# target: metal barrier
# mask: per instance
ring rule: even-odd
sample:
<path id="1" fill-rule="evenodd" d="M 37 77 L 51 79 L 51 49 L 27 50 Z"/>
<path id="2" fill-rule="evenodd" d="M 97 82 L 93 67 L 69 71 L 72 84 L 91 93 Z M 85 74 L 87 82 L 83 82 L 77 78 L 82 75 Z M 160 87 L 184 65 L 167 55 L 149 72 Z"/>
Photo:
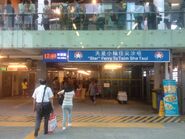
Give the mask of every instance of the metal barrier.
<path id="1" fill-rule="evenodd" d="M 4 14 L 0 13 L 0 30 L 158 30 L 156 29 L 164 30 L 168 29 L 172 30 L 179 29 L 183 29 L 185 21 L 184 17 L 185 13 L 181 11 L 157 13 L 139 13 L 131 12 L 127 13 L 123 12 L 106 12 L 97 14 L 81 13 L 77 14 L 71 13 L 64 14 L 52 12 L 51 14 L 46 16 L 48 18 L 44 18 L 45 14 L 41 13 L 29 14 L 30 13 L 24 14 L 14 14 L 8 13 Z"/>

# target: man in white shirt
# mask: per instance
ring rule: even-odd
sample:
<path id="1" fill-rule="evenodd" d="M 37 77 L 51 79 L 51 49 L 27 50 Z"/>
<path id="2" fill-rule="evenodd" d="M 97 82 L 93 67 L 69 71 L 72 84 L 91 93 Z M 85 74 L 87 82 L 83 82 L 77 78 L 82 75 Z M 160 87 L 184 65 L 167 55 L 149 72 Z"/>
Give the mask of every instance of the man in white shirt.
<path id="1" fill-rule="evenodd" d="M 44 118 L 44 134 L 48 134 L 48 122 L 50 114 L 54 109 L 53 102 L 53 93 L 50 87 L 46 86 L 46 80 L 41 79 L 40 81 L 39 79 L 40 86 L 37 87 L 34 91 L 33 96 L 32 94 L 33 100 L 33 107 L 34 113 L 36 110 L 36 118 L 35 131 L 34 136 L 37 137 L 38 135 L 38 133 L 40 126 L 42 118 L 43 116 Z"/>

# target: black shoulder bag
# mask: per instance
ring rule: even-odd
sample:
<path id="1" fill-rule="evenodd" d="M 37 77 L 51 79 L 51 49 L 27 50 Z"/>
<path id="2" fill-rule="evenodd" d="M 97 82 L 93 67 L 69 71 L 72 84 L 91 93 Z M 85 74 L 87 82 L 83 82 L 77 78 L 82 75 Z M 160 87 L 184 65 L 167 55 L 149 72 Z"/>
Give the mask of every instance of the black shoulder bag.
<path id="1" fill-rule="evenodd" d="M 63 94 L 59 95 L 58 101 L 59 105 L 62 105 L 63 103 L 65 92 Z"/>
<path id="2" fill-rule="evenodd" d="M 43 107 L 43 102 L 45 94 L 45 93 L 47 86 L 45 86 L 43 95 L 41 105 L 41 113 L 43 114 L 45 110 L 44 105 Z"/>

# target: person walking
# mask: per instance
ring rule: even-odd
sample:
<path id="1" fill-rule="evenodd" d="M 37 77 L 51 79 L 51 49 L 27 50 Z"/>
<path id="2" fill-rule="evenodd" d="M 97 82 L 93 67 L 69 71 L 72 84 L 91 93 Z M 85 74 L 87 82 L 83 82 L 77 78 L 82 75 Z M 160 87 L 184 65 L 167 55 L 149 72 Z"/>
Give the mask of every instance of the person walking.
<path id="1" fill-rule="evenodd" d="M 33 109 L 34 113 L 36 110 L 36 118 L 35 129 L 34 136 L 37 137 L 38 135 L 38 131 L 39 131 L 42 118 L 43 116 L 44 118 L 44 134 L 48 134 L 48 122 L 50 114 L 50 113 L 54 111 L 53 98 L 53 93 L 50 87 L 46 86 L 46 80 L 42 79 L 40 80 L 39 81 L 40 85 L 35 89 L 33 95 L 32 94 L 33 100 Z"/>
<path id="2" fill-rule="evenodd" d="M 69 78 L 67 78 L 64 83 L 64 87 L 62 91 L 58 92 L 58 95 L 64 95 L 64 98 L 62 106 L 61 105 L 63 115 L 62 128 L 64 131 L 66 128 L 67 118 L 68 116 L 68 127 L 71 127 L 72 125 L 72 111 L 73 103 L 73 99 L 75 92 L 74 94 L 74 89 L 72 80 Z"/>
<path id="3" fill-rule="evenodd" d="M 96 100 L 97 86 L 97 81 L 94 79 L 92 79 L 92 81 L 89 85 L 89 89 L 88 90 L 90 97 L 91 101 L 95 104 L 96 104 Z"/>

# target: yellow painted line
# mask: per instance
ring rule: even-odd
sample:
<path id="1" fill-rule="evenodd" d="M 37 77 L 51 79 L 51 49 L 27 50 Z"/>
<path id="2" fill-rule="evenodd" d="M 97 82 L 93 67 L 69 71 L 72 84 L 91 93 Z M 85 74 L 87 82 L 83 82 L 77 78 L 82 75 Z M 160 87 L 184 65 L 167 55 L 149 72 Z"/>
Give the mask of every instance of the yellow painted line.
<path id="1" fill-rule="evenodd" d="M 130 116 L 127 116 L 122 118 L 122 122 L 125 122 L 131 118 Z"/>
<path id="2" fill-rule="evenodd" d="M 165 118 L 166 117 L 157 117 L 159 118 L 151 122 L 157 122 Z"/>
<path id="3" fill-rule="evenodd" d="M 171 117 L 171 119 L 165 123 L 169 123 L 175 120 L 177 117 Z"/>
<path id="4" fill-rule="evenodd" d="M 102 118 L 96 119 L 96 122 L 105 122 L 106 118 L 105 120 L 105 117 L 100 117 Z M 91 122 L 91 121 L 90 120 L 90 122 Z"/>
<path id="5" fill-rule="evenodd" d="M 148 123 L 156 119 L 158 119 L 158 116 L 154 116 L 156 117 L 153 117 L 150 119 L 146 121 L 144 121 Z"/>
<path id="6" fill-rule="evenodd" d="M 164 123 L 170 119 L 172 117 L 165 117 L 164 119 L 160 121 L 160 123 Z"/>
<path id="7" fill-rule="evenodd" d="M 85 121 L 92 118 L 94 116 L 85 116 L 87 117 L 82 117 L 77 120 L 78 121 L 80 122 Z"/>
<path id="8" fill-rule="evenodd" d="M 142 122 L 146 121 L 152 117 L 148 116 L 147 117 L 137 122 Z"/>
<path id="9" fill-rule="evenodd" d="M 173 122 L 178 123 L 181 121 L 181 120 L 182 119 L 178 119 Z"/>
<path id="10" fill-rule="evenodd" d="M 35 126 L 35 123 L 33 122 L 0 122 L 0 126 L 9 127 L 31 127 Z"/>
<path id="11" fill-rule="evenodd" d="M 139 121 L 146 118 L 146 116 L 145 116 L 142 116 L 138 117 L 131 122 L 141 122 Z"/>
<path id="12" fill-rule="evenodd" d="M 124 121 L 130 118 L 130 116 L 129 116 L 125 116 L 121 118 L 121 122 L 126 122 Z"/>
<path id="13" fill-rule="evenodd" d="M 129 117 L 131 118 L 125 121 L 125 122 L 129 122 L 135 119 L 136 117 L 134 115 L 133 117 Z"/>
<path id="14" fill-rule="evenodd" d="M 32 131 L 25 137 L 23 138 L 26 139 L 34 139 L 35 138 L 34 135 L 34 131 Z M 43 130 L 43 123 L 41 123 L 40 130 L 39 131 L 39 135 Z"/>
<path id="15" fill-rule="evenodd" d="M 34 131 L 33 131 L 29 133 L 24 139 L 34 139 Z"/>
<path id="16" fill-rule="evenodd" d="M 103 119 L 103 123 L 104 122 L 110 122 L 113 118 L 114 120 L 115 116 L 111 117 L 104 117 Z M 98 122 L 102 121 L 102 119 L 100 119 L 95 122 Z"/>
<path id="17" fill-rule="evenodd" d="M 122 121 L 122 117 L 117 117 L 112 120 L 109 122 L 121 122 Z"/>
<path id="18" fill-rule="evenodd" d="M 89 122 L 96 122 L 97 120 L 104 119 L 104 117 L 98 116 L 93 118 L 89 120 L 87 121 Z"/>
<path id="19" fill-rule="evenodd" d="M 78 122 L 89 122 L 89 121 L 94 119 L 98 117 L 91 116 L 91 117 L 85 119 Z"/>
<path id="20" fill-rule="evenodd" d="M 97 123 L 99 124 L 92 122 L 87 123 L 79 122 L 77 123 L 73 123 L 73 127 L 125 127 L 129 128 L 127 127 L 134 128 L 132 127 L 143 128 L 164 128 L 164 125 L 160 123 L 111 123 L 113 122 L 109 123 Z"/>
<path id="21" fill-rule="evenodd" d="M 79 116 L 81 117 L 77 117 L 76 120 L 79 121 L 84 119 L 85 118 L 89 118 L 91 116 Z"/>

